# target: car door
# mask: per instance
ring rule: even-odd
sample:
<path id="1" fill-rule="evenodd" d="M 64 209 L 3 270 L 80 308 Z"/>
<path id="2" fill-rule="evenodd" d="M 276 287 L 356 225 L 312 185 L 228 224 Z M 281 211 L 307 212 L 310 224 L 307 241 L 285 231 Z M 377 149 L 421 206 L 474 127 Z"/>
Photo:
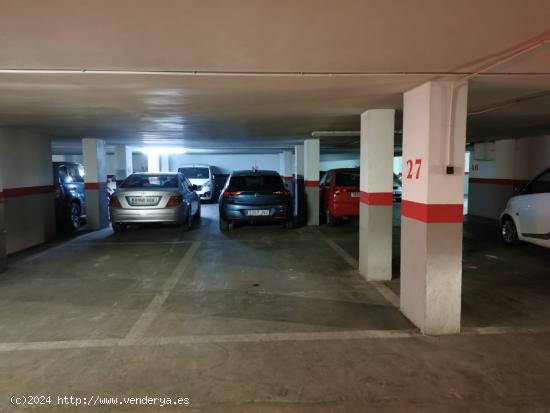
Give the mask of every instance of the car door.
<path id="1" fill-rule="evenodd" d="M 320 197 L 321 207 L 320 211 L 324 213 L 327 207 L 328 203 L 329 196 L 330 186 L 332 179 L 333 172 L 332 171 L 328 171 L 323 177 L 323 178 L 320 183 Z"/>
<path id="2" fill-rule="evenodd" d="M 192 188 L 193 184 L 185 177 L 183 177 L 184 197 L 191 208 L 191 214 L 193 215 L 197 212 L 199 203 L 199 198 L 195 191 L 194 192 Z"/>
<path id="3" fill-rule="evenodd" d="M 73 197 L 79 200 L 81 207 L 81 213 L 85 215 L 86 212 L 85 207 L 85 196 L 84 179 L 83 174 L 78 165 L 68 165 L 67 168 L 68 174 L 71 180 L 71 185 L 72 189 L 71 193 Z"/>
<path id="4" fill-rule="evenodd" d="M 521 237 L 527 241 L 537 244 L 550 247 L 550 169 L 548 169 L 532 181 L 525 189 L 523 194 L 518 197 L 516 209 L 516 216 L 519 222 L 519 230 Z"/>

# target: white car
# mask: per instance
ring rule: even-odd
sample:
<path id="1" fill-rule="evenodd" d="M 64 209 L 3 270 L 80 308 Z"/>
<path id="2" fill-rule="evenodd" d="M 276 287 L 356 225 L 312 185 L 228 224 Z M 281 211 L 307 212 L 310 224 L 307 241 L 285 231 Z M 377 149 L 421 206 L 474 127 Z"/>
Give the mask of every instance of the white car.
<path id="1" fill-rule="evenodd" d="M 183 174 L 191 183 L 197 187 L 196 193 L 198 194 L 201 200 L 208 201 L 212 200 L 215 190 L 213 169 L 210 165 L 200 164 L 192 164 L 188 165 L 184 165 L 178 168 L 178 172 Z"/>
<path id="2" fill-rule="evenodd" d="M 523 241 L 545 247 L 550 248 L 550 167 L 534 179 L 517 195 L 511 198 L 500 218 L 502 240 L 509 245 L 513 245 Z"/>

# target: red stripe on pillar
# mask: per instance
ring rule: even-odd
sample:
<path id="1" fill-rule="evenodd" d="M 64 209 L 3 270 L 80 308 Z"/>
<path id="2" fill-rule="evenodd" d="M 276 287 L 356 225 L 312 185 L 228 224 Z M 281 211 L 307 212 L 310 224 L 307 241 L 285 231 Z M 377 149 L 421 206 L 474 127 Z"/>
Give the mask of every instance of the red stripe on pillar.
<path id="1" fill-rule="evenodd" d="M 0 194 L 4 198 L 9 198 L 27 196 L 43 194 L 51 193 L 55 191 L 55 187 L 52 185 L 46 186 L 21 187 L 15 188 L 5 188 Z"/>
<path id="2" fill-rule="evenodd" d="M 85 189 L 90 190 L 99 190 L 106 187 L 106 182 L 86 182 L 85 185 Z"/>
<path id="3" fill-rule="evenodd" d="M 410 218 L 427 223 L 463 223 L 463 204 L 426 204 L 403 200 L 401 204 L 401 215 Z"/>
<path id="4" fill-rule="evenodd" d="M 304 181 L 304 185 L 307 187 L 319 187 L 319 181 L 306 181 L 308 180 Z"/>
<path id="5" fill-rule="evenodd" d="M 380 192 L 376 193 L 370 192 L 366 192 L 360 191 L 360 202 L 372 206 L 392 206 L 393 202 L 393 192 Z"/>
<path id="6" fill-rule="evenodd" d="M 507 185 L 513 186 L 525 185 L 530 182 L 527 180 L 503 179 L 483 178 L 478 178 L 470 177 L 469 180 L 470 183 L 481 184 Z"/>

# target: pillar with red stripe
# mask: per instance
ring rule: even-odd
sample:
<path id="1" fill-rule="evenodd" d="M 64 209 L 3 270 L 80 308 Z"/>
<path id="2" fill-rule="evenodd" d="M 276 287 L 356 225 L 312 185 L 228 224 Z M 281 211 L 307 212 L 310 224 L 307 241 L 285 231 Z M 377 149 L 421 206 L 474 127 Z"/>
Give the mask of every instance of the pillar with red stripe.
<path id="1" fill-rule="evenodd" d="M 394 133 L 395 113 L 394 109 L 382 109 L 380 110 L 368 110 L 361 115 L 361 124 L 360 203 L 360 229 L 359 272 L 368 280 L 391 280 L 392 274 L 392 201 L 393 179 Z"/>
<path id="2" fill-rule="evenodd" d="M 426 334 L 450 334 L 460 331 L 462 266 L 463 204 L 464 167 L 468 84 L 449 81 L 430 81 L 404 94 L 403 150 L 403 190 L 401 210 L 401 276 L 400 303 L 401 311 Z"/>
<path id="3" fill-rule="evenodd" d="M 108 200 L 106 188 L 105 144 L 103 140 L 92 138 L 83 138 L 82 142 L 85 177 L 86 208 L 87 222 L 88 229 L 100 229 L 108 226 Z"/>
<path id="4" fill-rule="evenodd" d="M 7 265 L 6 252 L 6 235 L 5 224 L 4 205 L 3 182 L 2 176 L 3 170 L 2 172 L 3 166 L 2 155 L 0 152 L 0 273 L 4 271 Z"/>
<path id="5" fill-rule="evenodd" d="M 306 200 L 307 210 L 307 225 L 314 226 L 319 226 L 319 188 L 320 166 L 320 143 L 318 139 L 309 139 L 304 141 L 304 180 Z"/>
<path id="6" fill-rule="evenodd" d="M 280 174 L 283 181 L 286 189 L 292 193 L 294 189 L 293 188 L 293 176 L 292 178 L 293 170 L 293 152 L 290 150 L 286 150 L 279 154 L 280 166 Z"/>

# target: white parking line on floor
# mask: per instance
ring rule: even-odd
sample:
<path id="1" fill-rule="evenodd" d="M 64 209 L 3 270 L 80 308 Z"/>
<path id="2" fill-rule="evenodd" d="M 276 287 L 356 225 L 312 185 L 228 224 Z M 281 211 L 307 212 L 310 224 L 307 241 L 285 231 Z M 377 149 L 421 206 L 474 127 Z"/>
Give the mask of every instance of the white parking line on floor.
<path id="1" fill-rule="evenodd" d="M 320 231 L 321 236 L 330 247 L 345 261 L 354 269 L 357 270 L 359 264 L 357 260 L 341 247 L 333 240 L 329 238 L 324 234 Z M 386 285 L 382 282 L 376 281 L 372 281 L 368 283 L 373 287 L 390 303 L 395 307 L 399 307 L 400 303 L 399 296 L 392 290 Z"/>
<path id="2" fill-rule="evenodd" d="M 159 292 L 155 296 L 143 313 L 127 334 L 126 339 L 134 339 L 142 336 L 157 316 L 161 310 L 162 306 L 178 282 L 183 276 L 188 265 L 189 265 L 200 246 L 200 241 L 195 241 L 186 252 L 183 257 L 173 271 L 171 275 L 167 278 Z"/>
<path id="3" fill-rule="evenodd" d="M 227 335 L 199 335 L 164 337 L 150 337 L 115 339 L 102 339 L 30 342 L 0 343 L 0 352 L 31 351 L 39 351 L 69 349 L 102 348 L 137 346 L 191 345 L 198 344 L 235 343 L 259 343 L 305 341 L 317 341 L 389 339 L 407 339 L 421 337 L 431 337 L 422 335 L 418 330 L 354 330 L 350 331 L 316 332 L 270 333 L 233 334 Z M 550 326 L 539 326 L 525 327 L 519 326 L 517 327 L 479 327 L 465 328 L 461 333 L 454 335 L 447 335 L 442 337 L 453 337 L 483 335 L 532 334 L 550 334 Z M 439 339 L 443 336 L 433 336 Z"/>

